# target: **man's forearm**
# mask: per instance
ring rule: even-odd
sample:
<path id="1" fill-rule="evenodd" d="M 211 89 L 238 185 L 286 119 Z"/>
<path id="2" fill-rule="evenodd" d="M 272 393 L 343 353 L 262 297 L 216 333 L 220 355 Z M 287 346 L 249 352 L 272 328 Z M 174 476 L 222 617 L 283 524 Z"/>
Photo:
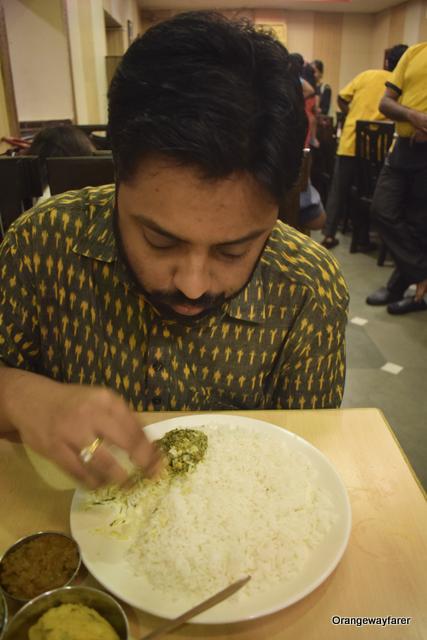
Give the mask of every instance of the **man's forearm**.
<path id="1" fill-rule="evenodd" d="M 337 98 L 337 103 L 340 110 L 346 115 L 348 114 L 349 108 L 349 103 L 339 96 Z"/>
<path id="2" fill-rule="evenodd" d="M 50 397 L 59 383 L 53 381 L 41 375 L 14 368 L 4 366 L 0 366 L 0 433 L 3 433 L 17 430 L 19 421 L 19 417 L 21 413 L 26 412 L 36 417 L 43 404 L 43 398 Z"/>
<path id="3" fill-rule="evenodd" d="M 389 96 L 385 95 L 381 100 L 379 107 L 379 110 L 387 117 L 394 121 L 399 122 L 408 122 L 412 123 L 413 117 L 415 112 L 414 110 L 404 106 Z"/>

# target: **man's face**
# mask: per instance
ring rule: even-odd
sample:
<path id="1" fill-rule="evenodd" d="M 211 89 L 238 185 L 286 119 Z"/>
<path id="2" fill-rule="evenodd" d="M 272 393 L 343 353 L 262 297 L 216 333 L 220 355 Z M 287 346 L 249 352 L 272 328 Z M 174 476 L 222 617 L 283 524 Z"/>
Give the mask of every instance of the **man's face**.
<path id="1" fill-rule="evenodd" d="M 204 179 L 196 169 L 178 165 L 165 158 L 153 157 L 141 163 L 131 180 L 121 182 L 118 188 L 118 226 L 122 247 L 133 273 L 153 304 L 165 313 L 171 312 L 180 316 L 195 317 L 220 304 L 240 290 L 248 281 L 277 218 L 277 206 L 266 192 L 247 174 L 236 174 L 228 178 L 212 181 Z"/>

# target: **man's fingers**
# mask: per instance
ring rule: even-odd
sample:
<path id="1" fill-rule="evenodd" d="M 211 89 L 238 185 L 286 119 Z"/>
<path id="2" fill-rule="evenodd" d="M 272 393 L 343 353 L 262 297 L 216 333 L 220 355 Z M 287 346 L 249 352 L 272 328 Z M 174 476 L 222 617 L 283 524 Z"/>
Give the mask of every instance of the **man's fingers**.
<path id="1" fill-rule="evenodd" d="M 103 484 L 110 484 L 108 483 L 120 484 L 124 483 L 128 478 L 128 474 L 125 470 L 117 461 L 109 450 L 107 444 L 103 443 L 96 451 L 90 462 L 86 463 L 86 468 L 88 468 L 92 474 L 96 474 Z"/>
<path id="2" fill-rule="evenodd" d="M 101 479 L 89 466 L 82 463 L 75 451 L 66 446 L 61 446 L 56 452 L 54 459 L 60 466 L 80 483 L 84 484 L 90 489 L 96 489 L 102 484 Z"/>
<path id="3" fill-rule="evenodd" d="M 93 425 L 96 432 L 102 434 L 109 443 L 113 444 L 126 451 L 134 462 L 145 470 L 149 470 L 152 466 L 156 466 L 158 459 L 158 454 L 157 449 L 147 438 L 138 419 L 133 415 L 124 402 L 120 401 L 114 408 L 110 415 L 105 419 L 99 420 Z"/>
<path id="4" fill-rule="evenodd" d="M 146 444 L 147 440 L 144 434 L 145 442 L 142 441 L 137 444 L 132 451 L 130 456 L 132 461 L 135 465 L 143 467 L 146 476 L 150 478 L 158 475 L 164 466 L 164 461 L 160 451 L 156 445 L 149 443 L 153 448 L 153 452 L 150 459 L 149 464 L 144 466 L 143 460 L 146 458 Z"/>

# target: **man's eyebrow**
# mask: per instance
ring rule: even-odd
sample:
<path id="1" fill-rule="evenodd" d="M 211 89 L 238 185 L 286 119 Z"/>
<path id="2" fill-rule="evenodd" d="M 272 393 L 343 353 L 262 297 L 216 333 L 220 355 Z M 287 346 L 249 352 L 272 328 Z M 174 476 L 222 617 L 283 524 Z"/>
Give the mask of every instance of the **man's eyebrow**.
<path id="1" fill-rule="evenodd" d="M 188 242 L 188 240 L 175 235 L 163 228 L 154 221 L 142 215 L 137 215 L 136 218 L 146 226 L 157 233 L 170 239 L 182 242 Z M 225 246 L 241 244 L 256 238 L 267 232 L 268 228 L 262 228 L 250 232 L 242 237 L 218 243 L 218 246 Z"/>

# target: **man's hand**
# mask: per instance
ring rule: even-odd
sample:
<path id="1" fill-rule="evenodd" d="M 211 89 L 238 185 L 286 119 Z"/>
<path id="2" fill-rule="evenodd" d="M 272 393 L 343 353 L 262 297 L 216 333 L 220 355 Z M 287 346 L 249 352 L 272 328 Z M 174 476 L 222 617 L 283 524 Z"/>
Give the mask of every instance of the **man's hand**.
<path id="1" fill-rule="evenodd" d="M 415 142 L 419 143 L 423 143 L 427 142 L 427 132 L 422 131 L 420 130 L 416 130 L 413 136 L 414 143 Z"/>
<path id="2" fill-rule="evenodd" d="M 19 432 L 22 440 L 37 452 L 53 461 L 81 482 L 92 488 L 111 482 L 121 483 L 126 481 L 128 474 L 119 464 L 109 450 L 108 445 L 115 445 L 126 452 L 134 464 L 138 466 L 149 476 L 153 476 L 160 467 L 160 456 L 155 446 L 148 441 L 138 420 L 121 397 L 109 389 L 58 383 L 39 375 L 5 367 L 0 370 L 1 380 L 6 388 L 1 396 L 3 414 L 7 419 L 8 424 Z M 81 450 L 93 443 L 96 438 L 102 438 L 102 443 L 96 450 L 92 458 L 86 464 L 80 457 Z"/>
<path id="3" fill-rule="evenodd" d="M 413 125 L 416 130 L 421 132 L 427 135 L 427 114 L 422 112 L 411 109 L 408 115 L 408 121 Z"/>
<path id="4" fill-rule="evenodd" d="M 423 298 L 427 293 L 427 279 L 420 282 L 416 285 L 416 289 L 415 300 L 418 302 L 422 300 Z"/>

